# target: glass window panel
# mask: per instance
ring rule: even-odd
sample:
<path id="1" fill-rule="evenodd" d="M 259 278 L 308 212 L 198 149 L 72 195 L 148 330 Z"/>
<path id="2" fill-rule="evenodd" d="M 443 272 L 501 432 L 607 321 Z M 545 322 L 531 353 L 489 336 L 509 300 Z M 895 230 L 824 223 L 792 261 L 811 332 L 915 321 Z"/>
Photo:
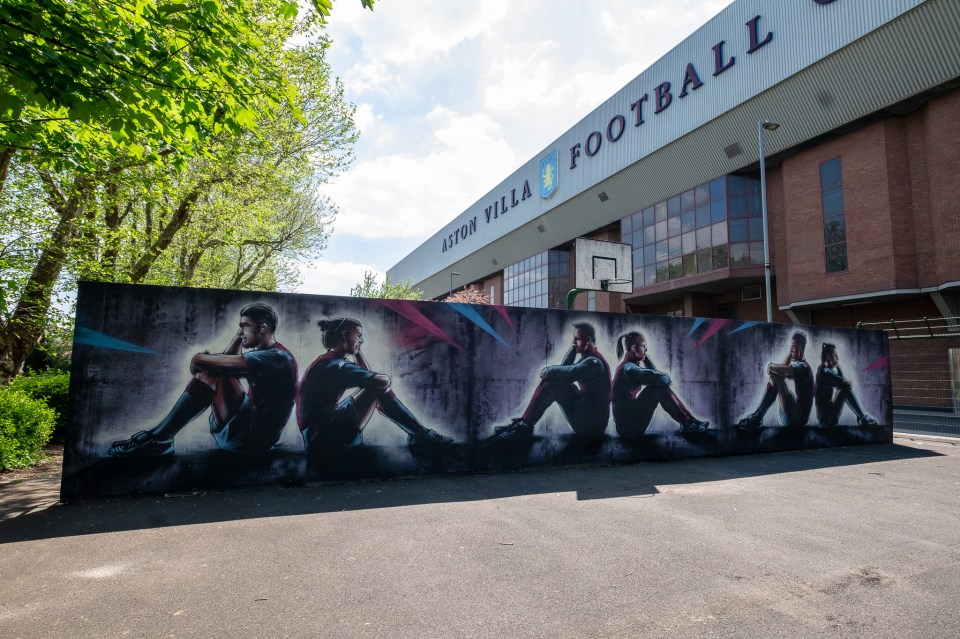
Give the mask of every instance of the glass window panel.
<path id="1" fill-rule="evenodd" d="M 681 258 L 677 257 L 670 260 L 668 264 L 669 274 L 669 279 L 676 279 L 682 277 L 683 275 L 682 265 Z"/>
<path id="2" fill-rule="evenodd" d="M 723 221 L 727 219 L 726 210 L 726 205 L 727 203 L 725 199 L 721 199 L 713 202 L 711 205 L 711 221 L 715 223 Z"/>
<path id="3" fill-rule="evenodd" d="M 710 201 L 710 193 L 709 182 L 695 187 L 695 205 L 698 207 L 708 205 Z"/>
<path id="4" fill-rule="evenodd" d="M 656 280 L 658 283 L 668 281 L 669 275 L 668 263 L 665 261 L 663 262 L 658 262 L 657 266 L 656 275 Z"/>
<path id="5" fill-rule="evenodd" d="M 632 252 L 633 256 L 633 263 L 636 265 L 643 264 L 643 252 L 644 254 L 643 248 L 638 248 L 640 249 L 636 249 Z"/>
<path id="6" fill-rule="evenodd" d="M 641 267 L 633 270 L 633 288 L 637 288 L 644 285 L 644 269 L 645 268 Z"/>
<path id="7" fill-rule="evenodd" d="M 680 214 L 681 210 L 681 199 L 679 195 L 672 197 L 667 200 L 667 213 L 668 217 L 673 217 Z"/>
<path id="8" fill-rule="evenodd" d="M 644 209 L 642 216 L 644 226 L 649 226 L 655 223 L 655 216 L 654 207 L 649 207 L 646 209 Z"/>
<path id="9" fill-rule="evenodd" d="M 655 205 L 655 221 L 658 222 L 665 220 L 667 217 L 667 206 L 666 202 L 660 202 Z"/>
<path id="10" fill-rule="evenodd" d="M 695 213 L 695 219 L 696 227 L 699 228 L 709 225 L 711 223 L 710 216 L 710 210 L 709 206 L 704 206 L 697 209 Z"/>
<path id="11" fill-rule="evenodd" d="M 685 233 L 681 236 L 682 252 L 685 255 L 692 253 L 696 250 L 696 233 L 692 231 Z"/>
<path id="12" fill-rule="evenodd" d="M 656 233 L 655 235 L 656 227 L 654 226 L 644 227 L 643 234 L 643 244 L 646 245 L 655 243 L 656 239 Z"/>
<path id="13" fill-rule="evenodd" d="M 669 239 L 668 242 L 668 250 L 670 258 L 676 258 L 681 256 L 681 237 L 677 236 Z"/>
<path id="14" fill-rule="evenodd" d="M 826 247 L 826 265 L 827 273 L 843 272 L 848 270 L 847 255 L 847 246 L 845 242 L 844 243 L 833 245 Z"/>
<path id="15" fill-rule="evenodd" d="M 694 190 L 692 189 L 681 194 L 681 212 L 689 211 L 695 209 L 695 197 Z"/>
<path id="16" fill-rule="evenodd" d="M 726 195 L 726 176 L 722 176 L 715 179 L 710 182 L 710 188 L 711 200 L 716 200 L 725 199 Z"/>
<path id="17" fill-rule="evenodd" d="M 741 195 L 745 194 L 745 185 L 744 180 L 741 176 L 731 175 L 728 178 L 728 196 Z"/>
<path id="18" fill-rule="evenodd" d="M 828 217 L 839 214 L 844 212 L 844 196 L 842 187 L 836 187 L 823 192 L 822 200 L 823 204 L 823 213 L 824 217 Z"/>
<path id="19" fill-rule="evenodd" d="M 674 217 L 667 220 L 668 233 L 668 237 L 673 237 L 679 235 L 681 231 L 681 217 Z"/>
<path id="20" fill-rule="evenodd" d="M 728 241 L 727 223 L 723 222 L 712 225 L 712 239 L 713 237 L 712 246 L 726 245 Z"/>
<path id="21" fill-rule="evenodd" d="M 758 217 L 762 216 L 762 203 L 760 194 L 755 194 L 747 196 L 747 212 L 749 217 Z"/>
<path id="22" fill-rule="evenodd" d="M 657 279 L 657 269 L 654 267 L 646 267 L 644 271 L 644 276 L 645 276 L 643 284 L 646 285 L 651 285 L 656 283 Z"/>
<path id="23" fill-rule="evenodd" d="M 696 255 L 697 263 L 697 271 L 700 273 L 708 272 L 713 270 L 712 257 L 712 250 L 708 248 L 697 251 Z"/>
<path id="24" fill-rule="evenodd" d="M 667 221 L 663 220 L 656 224 L 656 238 L 658 241 L 662 240 L 666 240 L 668 236 L 667 231 Z"/>
<path id="25" fill-rule="evenodd" d="M 636 212 L 631 216 L 632 220 L 632 230 L 635 230 L 643 226 L 643 216 L 641 212 Z"/>
<path id="26" fill-rule="evenodd" d="M 826 190 L 842 184 L 842 171 L 840 158 L 834 158 L 834 159 L 821 163 L 820 167 L 821 183 L 821 190 Z"/>
<path id="27" fill-rule="evenodd" d="M 746 200 L 744 196 L 735 196 L 728 198 L 728 214 L 730 218 L 741 218 L 746 217 L 747 212 L 746 209 Z"/>
<path id="28" fill-rule="evenodd" d="M 750 242 L 750 253 L 751 263 L 757 265 L 764 265 L 764 257 L 763 242 Z"/>
<path id="29" fill-rule="evenodd" d="M 668 256 L 667 240 L 663 240 L 656 243 L 656 262 L 667 261 Z"/>
<path id="30" fill-rule="evenodd" d="M 686 276 L 697 274 L 697 257 L 696 253 L 693 253 L 682 256 L 683 275 Z"/>
<path id="31" fill-rule="evenodd" d="M 656 249 L 655 245 L 646 245 L 643 250 L 643 265 L 650 265 L 654 264 L 657 260 L 657 256 Z"/>
<path id="32" fill-rule="evenodd" d="M 759 173 L 755 174 L 752 174 L 748 176 L 744 176 L 745 189 L 745 193 L 760 193 L 760 186 Z"/>
<path id="33" fill-rule="evenodd" d="M 845 241 L 845 217 L 842 215 L 831 218 L 827 220 L 824 226 L 825 236 L 825 244 L 828 245 L 839 243 Z"/>
<path id="34" fill-rule="evenodd" d="M 749 266 L 750 262 L 750 244 L 745 242 L 743 243 L 730 243 L 730 265 L 735 267 L 738 266 Z"/>
<path id="35" fill-rule="evenodd" d="M 696 227 L 696 211 L 689 211 L 681 214 L 681 232 L 693 231 Z"/>
<path id="36" fill-rule="evenodd" d="M 763 222 L 762 218 L 751 218 L 748 220 L 749 228 L 749 240 L 763 240 Z"/>
<path id="37" fill-rule="evenodd" d="M 696 248 L 701 249 L 709 248 L 714 244 L 711 240 L 711 227 L 705 227 L 696 231 Z"/>
<path id="38" fill-rule="evenodd" d="M 713 269 L 723 269 L 728 267 L 728 248 L 726 244 L 720 246 L 716 246 L 712 248 L 713 256 Z"/>
<path id="39" fill-rule="evenodd" d="M 631 236 L 631 243 L 635 248 L 643 245 L 645 240 L 645 230 L 638 230 L 633 232 Z"/>
<path id="40" fill-rule="evenodd" d="M 748 221 L 743 219 L 739 220 L 730 219 L 729 224 L 729 242 L 741 242 L 749 240 L 748 231 Z"/>

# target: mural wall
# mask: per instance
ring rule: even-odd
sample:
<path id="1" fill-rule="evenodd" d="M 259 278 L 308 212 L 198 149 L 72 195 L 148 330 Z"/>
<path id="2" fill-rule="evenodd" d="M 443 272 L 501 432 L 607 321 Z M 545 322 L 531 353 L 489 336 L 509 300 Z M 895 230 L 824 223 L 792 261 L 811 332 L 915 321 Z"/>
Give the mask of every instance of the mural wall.
<path id="1" fill-rule="evenodd" d="M 493 306 L 86 283 L 80 283 L 71 382 L 71 410 L 61 498 L 182 491 L 204 488 L 487 470 L 587 462 L 629 462 L 892 441 L 888 343 L 882 332 L 802 327 L 731 320 L 574 312 Z"/>

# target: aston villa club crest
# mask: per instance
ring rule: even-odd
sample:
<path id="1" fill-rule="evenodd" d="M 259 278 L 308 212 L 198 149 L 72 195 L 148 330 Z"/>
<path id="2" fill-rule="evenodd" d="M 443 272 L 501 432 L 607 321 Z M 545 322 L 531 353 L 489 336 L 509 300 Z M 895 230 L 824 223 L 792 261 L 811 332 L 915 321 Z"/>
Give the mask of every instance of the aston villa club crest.
<path id="1" fill-rule="evenodd" d="M 555 192 L 557 188 L 559 175 L 558 170 L 558 151 L 554 150 L 540 161 L 540 196 L 545 199 L 550 198 Z"/>

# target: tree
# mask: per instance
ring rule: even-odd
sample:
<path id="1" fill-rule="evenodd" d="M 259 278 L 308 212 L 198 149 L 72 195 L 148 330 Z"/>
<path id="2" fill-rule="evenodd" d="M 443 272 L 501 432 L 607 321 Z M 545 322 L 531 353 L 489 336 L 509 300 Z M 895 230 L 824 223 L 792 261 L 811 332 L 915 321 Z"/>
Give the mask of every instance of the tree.
<path id="1" fill-rule="evenodd" d="M 90 163 L 124 154 L 157 162 L 172 150 L 179 161 L 205 150 L 204 138 L 227 131 L 237 134 L 257 129 L 258 120 L 289 112 L 303 118 L 298 108 L 296 87 L 290 83 L 278 56 L 293 28 L 306 32 L 321 24 L 332 8 L 332 0 L 312 0 L 313 11 L 303 17 L 295 0 L 4 0 L 0 7 L 0 194 L 14 154 L 27 150 L 59 169 L 74 167 L 90 168 Z M 361 0 L 363 6 L 372 9 L 373 0 Z"/>
<path id="2" fill-rule="evenodd" d="M 471 284 L 463 289 L 456 291 L 449 295 L 443 300 L 446 302 L 464 303 L 475 304 L 491 304 L 490 299 L 486 292 Z"/>
<path id="3" fill-rule="evenodd" d="M 171 151 L 150 159 L 138 153 L 119 151 L 108 157 L 93 155 L 75 166 L 51 164 L 44 152 L 18 153 L 8 167 L 10 186 L 0 194 L 0 211 L 11 211 L 9 227 L 0 219 L 0 238 L 5 244 L 0 259 L 1 279 L 13 283 L 4 291 L 8 309 L 0 335 L 0 377 L 9 380 L 44 333 L 46 318 L 61 275 L 109 281 L 271 288 L 295 282 L 295 260 L 315 256 L 325 245 L 335 210 L 330 202 L 316 196 L 316 186 L 337 174 L 350 160 L 356 133 L 352 122 L 353 107 L 344 102 L 342 84 L 332 80 L 324 58 L 327 41 L 319 36 L 300 48 L 274 49 L 274 67 L 284 70 L 286 82 L 295 89 L 296 109 L 272 113 L 267 109 L 257 110 L 256 133 L 223 129 L 202 139 L 202 151 L 186 159 Z M 283 23 L 263 26 L 263 31 L 285 27 Z"/>
<path id="4" fill-rule="evenodd" d="M 376 275 L 373 271 L 365 271 L 363 281 L 350 289 L 350 295 L 357 297 L 414 300 L 421 300 L 423 293 L 418 289 L 413 288 L 411 280 L 396 282 L 391 282 L 390 275 L 385 275 L 384 283 L 378 283 Z"/>

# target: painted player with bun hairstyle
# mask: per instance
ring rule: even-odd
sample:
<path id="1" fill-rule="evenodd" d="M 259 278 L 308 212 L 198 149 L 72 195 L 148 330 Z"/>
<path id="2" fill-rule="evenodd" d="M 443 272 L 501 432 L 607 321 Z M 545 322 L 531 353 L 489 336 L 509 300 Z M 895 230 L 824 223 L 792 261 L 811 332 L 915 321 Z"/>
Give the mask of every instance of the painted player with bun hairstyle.
<path id="1" fill-rule="evenodd" d="M 319 321 L 323 346 L 328 350 L 308 367 L 299 385 L 297 393 L 297 419 L 307 450 L 324 450 L 362 445 L 362 432 L 376 409 L 408 434 L 408 443 L 412 448 L 443 447 L 453 444 L 453 439 L 423 426 L 393 392 L 389 375 L 372 371 L 360 347 L 364 344 L 362 323 L 354 318 L 338 317 Z M 344 399 L 344 394 L 351 389 L 357 389 Z"/>
<path id="2" fill-rule="evenodd" d="M 619 436 L 628 438 L 641 436 L 645 433 L 657 408 L 662 407 L 669 416 L 680 425 L 681 432 L 701 432 L 708 429 L 709 422 L 695 418 L 671 388 L 672 380 L 668 374 L 657 369 L 649 356 L 645 338 L 640 332 L 629 332 L 620 336 L 617 342 L 617 356 L 621 358 L 621 362 L 614 375 L 611 400 L 613 417 Z"/>
<path id="3" fill-rule="evenodd" d="M 833 427 L 839 424 L 840 416 L 845 406 L 849 406 L 855 415 L 859 426 L 870 426 L 877 425 L 877 421 L 872 417 L 864 412 L 852 387 L 852 381 L 844 377 L 843 373 L 839 365 L 839 357 L 835 343 L 822 343 L 821 362 L 816 375 L 816 391 L 815 400 L 818 423 L 821 427 Z"/>

